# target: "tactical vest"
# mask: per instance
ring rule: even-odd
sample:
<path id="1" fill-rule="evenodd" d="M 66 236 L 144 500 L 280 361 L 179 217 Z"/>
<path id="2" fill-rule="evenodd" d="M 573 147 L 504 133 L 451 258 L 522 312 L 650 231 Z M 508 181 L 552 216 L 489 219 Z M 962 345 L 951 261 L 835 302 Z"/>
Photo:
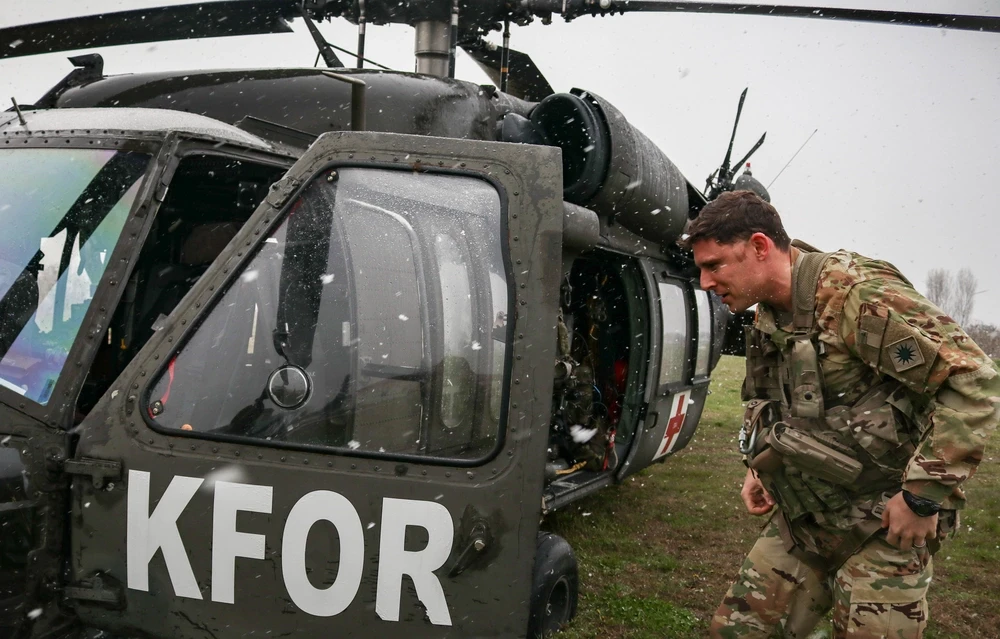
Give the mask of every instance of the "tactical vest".
<path id="1" fill-rule="evenodd" d="M 810 246 L 797 244 L 801 251 L 792 272 L 793 308 L 790 331 L 773 325 L 747 327 L 746 376 L 743 392 L 748 403 L 740 438 L 740 449 L 782 510 L 778 523 L 788 551 L 820 569 L 836 569 L 881 527 L 881 513 L 886 500 L 901 489 L 902 474 L 923 433 L 914 422 L 908 395 L 901 383 L 891 380 L 874 386 L 852 405 L 826 405 L 820 359 L 819 331 L 815 321 L 815 299 L 820 273 L 830 253 L 809 252 Z M 795 533 L 799 523 L 811 519 L 818 524 L 843 533 L 836 547 L 821 550 L 804 535 Z"/>

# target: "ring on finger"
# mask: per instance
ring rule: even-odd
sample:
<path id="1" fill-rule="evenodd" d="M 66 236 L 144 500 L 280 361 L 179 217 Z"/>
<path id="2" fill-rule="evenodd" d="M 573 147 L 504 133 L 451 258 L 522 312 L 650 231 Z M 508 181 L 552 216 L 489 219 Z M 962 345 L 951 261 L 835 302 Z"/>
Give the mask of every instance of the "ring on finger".
<path id="1" fill-rule="evenodd" d="M 925 548 L 926 546 L 926 541 L 922 542 L 924 543 L 917 544 L 913 544 L 913 548 Z"/>

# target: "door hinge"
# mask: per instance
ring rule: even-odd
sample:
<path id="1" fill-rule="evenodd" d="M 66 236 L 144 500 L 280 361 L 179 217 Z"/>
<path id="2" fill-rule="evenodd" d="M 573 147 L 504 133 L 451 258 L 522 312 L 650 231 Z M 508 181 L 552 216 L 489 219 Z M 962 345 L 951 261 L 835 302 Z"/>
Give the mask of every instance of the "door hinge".
<path id="1" fill-rule="evenodd" d="M 167 194 L 169 190 L 169 185 L 165 182 L 161 182 L 157 187 L 153 197 L 157 202 L 162 203 L 166 198 Z"/>
<path id="2" fill-rule="evenodd" d="M 271 185 L 270 190 L 265 199 L 274 209 L 278 209 L 282 207 L 287 200 L 298 187 L 301 183 L 300 179 L 288 176 L 286 176 Z"/>
<path id="3" fill-rule="evenodd" d="M 657 422 L 658 416 L 656 412 L 649 413 L 649 402 L 644 402 L 639 409 L 637 417 L 637 423 L 642 423 L 645 430 L 649 430 L 655 427 Z"/>
<path id="4" fill-rule="evenodd" d="M 63 470 L 66 474 L 75 475 L 85 475 L 91 477 L 93 486 L 96 490 L 103 490 L 111 482 L 120 480 L 122 476 L 122 466 L 120 462 L 90 458 L 68 459 L 63 466 Z"/>
<path id="5" fill-rule="evenodd" d="M 118 610 L 125 609 L 125 602 L 124 589 L 116 580 L 107 576 L 98 574 L 91 578 L 81 580 L 66 587 L 64 592 L 66 598 L 91 603 L 102 604 Z"/>

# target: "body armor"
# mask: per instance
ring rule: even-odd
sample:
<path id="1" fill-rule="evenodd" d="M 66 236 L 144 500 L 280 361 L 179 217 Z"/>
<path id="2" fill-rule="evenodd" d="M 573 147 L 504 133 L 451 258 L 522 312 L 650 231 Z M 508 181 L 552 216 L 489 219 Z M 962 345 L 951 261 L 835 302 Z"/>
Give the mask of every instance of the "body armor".
<path id="1" fill-rule="evenodd" d="M 897 380 L 879 381 L 849 406 L 825 393 L 820 359 L 822 346 L 815 320 L 815 296 L 820 273 L 829 254 L 801 250 L 792 273 L 793 309 L 790 322 L 779 328 L 777 322 L 757 322 L 747 329 L 747 372 L 743 392 L 748 403 L 740 438 L 740 450 L 780 507 L 779 524 L 787 549 L 811 564 L 826 569 L 839 567 L 869 537 L 881 529 L 881 512 L 886 500 L 901 489 L 903 471 L 924 433 L 915 420 L 909 392 Z M 801 532 L 807 528 L 825 531 L 819 537 Z"/>

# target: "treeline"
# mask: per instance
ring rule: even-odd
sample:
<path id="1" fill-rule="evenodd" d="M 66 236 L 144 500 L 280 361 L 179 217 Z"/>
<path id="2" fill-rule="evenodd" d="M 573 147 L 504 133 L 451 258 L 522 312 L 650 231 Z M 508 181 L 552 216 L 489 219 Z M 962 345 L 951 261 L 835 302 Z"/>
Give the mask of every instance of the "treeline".
<path id="1" fill-rule="evenodd" d="M 1000 360 L 1000 328 L 994 325 L 979 322 L 970 325 L 966 327 L 966 331 L 969 335 L 984 351 L 988 355 L 995 360 Z"/>

